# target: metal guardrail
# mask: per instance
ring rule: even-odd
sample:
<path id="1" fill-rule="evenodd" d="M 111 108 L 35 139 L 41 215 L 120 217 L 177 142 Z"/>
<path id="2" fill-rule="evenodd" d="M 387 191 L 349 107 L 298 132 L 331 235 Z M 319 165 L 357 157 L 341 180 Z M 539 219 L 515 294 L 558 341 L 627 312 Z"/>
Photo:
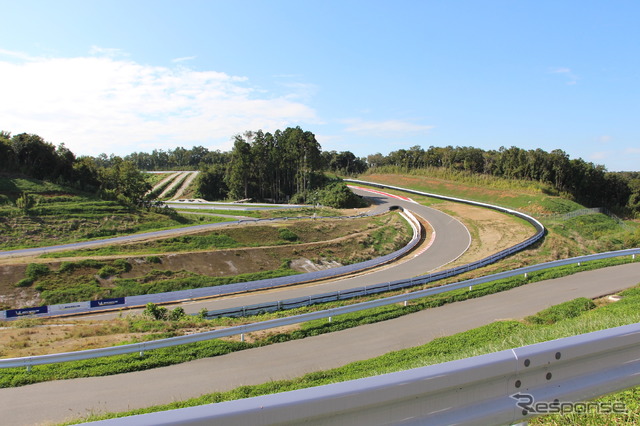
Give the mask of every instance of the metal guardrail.
<path id="1" fill-rule="evenodd" d="M 545 236 L 545 228 L 538 220 L 524 213 L 494 205 L 433 194 L 364 181 L 347 179 L 344 181 L 383 188 L 388 188 L 405 192 L 474 205 L 495 210 L 521 218 L 533 225 L 536 230 L 536 234 L 528 239 L 507 249 L 501 251 L 483 259 L 437 273 L 420 276 L 412 279 L 395 281 L 391 282 L 310 296 L 265 303 L 241 306 L 210 311 L 206 314 L 210 318 L 215 318 L 227 316 L 245 316 L 293 308 L 369 295 L 421 285 L 457 275 L 488 265 L 520 251 L 534 244 Z"/>
<path id="2" fill-rule="evenodd" d="M 411 225 L 413 229 L 413 237 L 406 246 L 389 254 L 363 262 L 319 271 L 282 277 L 216 286 L 191 289 L 145 295 L 128 296 L 117 304 L 117 308 L 128 308 L 145 305 L 149 303 L 164 303 L 202 298 L 227 294 L 239 293 L 262 289 L 296 284 L 348 274 L 382 265 L 404 255 L 415 247 L 419 243 L 420 237 L 417 227 L 421 226 L 409 212 L 403 212 L 404 217 Z M 84 301 L 15 310 L 0 311 L 0 318 L 9 320 L 18 318 L 10 315 L 19 310 L 22 315 L 31 315 L 39 317 L 75 314 L 89 312 L 93 313 L 113 309 L 115 305 L 93 305 L 88 301 Z M 319 217 L 310 216 L 306 217 L 245 220 L 228 223 L 256 223 L 266 221 L 309 219 L 347 219 L 364 217 L 365 215 L 355 216 Z"/>
<path id="3" fill-rule="evenodd" d="M 532 417 L 551 412 L 565 412 L 579 407 L 569 402 L 586 401 L 601 395 L 640 385 L 640 323 L 624 326 L 410 370 L 299 390 L 200 406 L 95 422 L 101 425 L 166 425 L 170 424 L 193 425 L 215 424 L 220 426 L 244 424 L 257 425 L 290 424 L 321 425 L 330 424 L 370 425 L 403 424 L 411 425 L 434 424 L 466 424 L 499 425 L 523 422 Z M 612 410 L 624 408 L 612 406 Z"/>
<path id="4" fill-rule="evenodd" d="M 132 353 L 141 353 L 150 350 L 198 342 L 236 335 L 243 335 L 247 333 L 320 319 L 329 318 L 343 314 L 347 314 L 417 299 L 428 296 L 465 288 L 472 289 L 475 285 L 506 278 L 563 265 L 578 264 L 591 260 L 596 260 L 624 256 L 635 256 L 640 254 L 640 248 L 617 251 L 578 257 L 544 263 L 486 276 L 396 296 L 289 317 L 225 328 L 217 330 L 184 336 L 112 347 L 73 352 L 6 359 L 0 359 L 0 368 L 24 367 L 31 368 L 31 366 L 95 358 Z M 401 287 L 403 281 L 386 283 L 386 290 L 394 290 Z M 450 271 L 445 271 L 436 275 L 446 274 Z"/>

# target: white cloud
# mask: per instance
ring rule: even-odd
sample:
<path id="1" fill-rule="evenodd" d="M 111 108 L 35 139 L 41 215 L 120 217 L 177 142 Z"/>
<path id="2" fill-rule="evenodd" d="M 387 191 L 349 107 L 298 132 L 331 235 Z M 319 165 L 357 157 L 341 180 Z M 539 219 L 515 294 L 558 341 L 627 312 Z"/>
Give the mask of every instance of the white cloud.
<path id="1" fill-rule="evenodd" d="M 563 75 L 567 78 L 566 84 L 569 85 L 573 85 L 577 84 L 578 78 L 578 76 L 574 74 L 570 68 L 564 67 L 557 67 L 555 68 L 551 68 L 549 71 L 550 73 Z"/>
<path id="2" fill-rule="evenodd" d="M 398 136 L 409 133 L 425 133 L 434 128 L 435 126 L 415 124 L 407 121 L 397 120 L 373 121 L 367 121 L 359 119 L 351 119 L 343 121 L 347 126 L 345 130 L 349 132 L 366 135 L 394 134 Z"/>
<path id="3" fill-rule="evenodd" d="M 171 61 L 174 63 L 178 63 L 192 60 L 196 59 L 196 56 L 187 56 L 189 57 L 184 57 L 176 58 Z"/>
<path id="4" fill-rule="evenodd" d="M 89 54 L 99 56 L 104 56 L 113 58 L 118 57 L 128 57 L 129 55 L 128 53 L 120 49 L 116 48 L 105 48 L 93 45 L 90 49 Z"/>
<path id="5" fill-rule="evenodd" d="M 197 144 L 216 149 L 228 149 L 232 135 L 249 130 L 262 129 L 266 131 L 316 121 L 315 110 L 287 95 L 277 97 L 252 89 L 247 78 L 214 71 L 193 71 L 181 65 L 175 68 L 142 65 L 123 57 L 123 53 L 117 49 L 104 49 L 92 46 L 91 53 L 98 56 L 67 58 L 34 58 L 12 54 L 13 62 L 0 61 L 0 91 L 3 100 L 0 104 L 0 129 L 16 134 L 22 132 L 35 133 L 55 144 L 64 142 L 75 154 L 95 155 L 104 152 L 124 155 L 134 151 L 148 151 L 155 148 L 166 149 Z"/>

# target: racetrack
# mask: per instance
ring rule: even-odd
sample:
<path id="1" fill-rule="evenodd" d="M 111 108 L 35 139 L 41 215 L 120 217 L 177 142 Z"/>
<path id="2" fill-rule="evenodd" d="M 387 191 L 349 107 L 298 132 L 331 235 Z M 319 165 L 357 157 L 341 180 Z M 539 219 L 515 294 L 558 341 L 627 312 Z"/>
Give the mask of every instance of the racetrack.
<path id="1" fill-rule="evenodd" d="M 1 408 L 0 415 L 6 424 L 25 425 L 54 422 L 103 411 L 120 411 L 177 401 L 207 393 L 231 389 L 240 386 L 296 377 L 306 373 L 340 366 L 357 360 L 368 359 L 391 351 L 426 343 L 436 337 L 453 334 L 501 319 L 523 318 L 549 306 L 581 296 L 593 298 L 627 288 L 638 283 L 640 271 L 640 262 L 582 273 L 558 279 L 533 283 L 501 293 L 442 306 L 380 323 L 362 326 L 338 332 L 247 350 L 226 355 L 153 370 L 112 376 L 49 382 L 15 388 L 0 389 Z"/>
<path id="2" fill-rule="evenodd" d="M 351 188 L 359 195 L 365 196 L 373 202 L 375 207 L 370 214 L 375 214 L 387 211 L 391 205 L 405 208 L 429 223 L 432 229 L 431 240 L 401 262 L 381 268 L 376 268 L 365 274 L 360 274 L 354 277 L 341 277 L 337 279 L 327 279 L 320 282 L 271 290 L 267 292 L 258 292 L 234 295 L 234 296 L 185 303 L 181 305 L 187 313 L 197 313 L 203 308 L 213 310 L 275 301 L 287 298 L 303 297 L 328 292 L 342 290 L 401 279 L 410 278 L 435 270 L 457 259 L 465 253 L 471 242 L 471 237 L 465 226 L 459 221 L 451 216 L 432 208 L 420 205 L 405 198 L 383 193 L 379 191 Z M 91 318 L 109 319 L 118 316 L 116 312 L 91 315 Z"/>

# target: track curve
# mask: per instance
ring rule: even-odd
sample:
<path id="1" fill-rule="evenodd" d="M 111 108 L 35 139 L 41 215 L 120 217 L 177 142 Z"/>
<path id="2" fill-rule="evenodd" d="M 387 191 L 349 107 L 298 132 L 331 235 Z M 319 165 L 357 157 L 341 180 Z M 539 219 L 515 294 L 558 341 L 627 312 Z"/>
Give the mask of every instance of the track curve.
<path id="1" fill-rule="evenodd" d="M 267 292 L 254 292 L 185 303 L 180 304 L 187 313 L 197 313 L 202 309 L 213 310 L 230 308 L 245 305 L 273 302 L 283 298 L 307 297 L 320 293 L 343 290 L 384 282 L 388 282 L 400 279 L 409 279 L 439 268 L 457 259 L 465 253 L 471 242 L 470 233 L 462 223 L 451 216 L 432 208 L 418 204 L 408 198 L 385 193 L 377 190 L 353 187 L 352 191 L 369 199 L 375 205 L 371 214 L 376 214 L 388 211 L 390 206 L 398 206 L 410 211 L 421 218 L 431 226 L 434 236 L 428 248 L 412 253 L 401 264 L 383 268 L 376 268 L 366 273 L 351 277 L 328 278 L 320 282 L 307 284 L 303 286 L 294 286 L 272 289 Z M 91 314 L 90 318 L 110 319 L 120 315 L 115 312 Z"/>

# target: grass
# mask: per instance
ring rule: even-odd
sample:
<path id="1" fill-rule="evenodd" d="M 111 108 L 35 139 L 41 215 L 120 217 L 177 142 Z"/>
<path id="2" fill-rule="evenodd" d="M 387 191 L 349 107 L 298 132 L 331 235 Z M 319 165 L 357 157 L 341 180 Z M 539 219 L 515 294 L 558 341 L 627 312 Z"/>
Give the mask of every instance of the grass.
<path id="1" fill-rule="evenodd" d="M 252 343 L 247 343 L 243 346 L 233 346 L 237 350 L 269 344 L 308 337 L 395 318 L 425 309 L 502 291 L 532 282 L 568 275 L 579 270 L 574 266 L 566 266 L 530 274 L 528 280 L 520 276 L 475 286 L 472 292 L 464 289 L 427 297 L 410 302 L 407 306 L 393 305 L 333 317 L 332 321 L 320 320 L 312 321 L 302 324 L 299 329 L 269 335 Z M 217 352 L 225 342 L 211 341 L 191 345 L 156 350 L 145 353 L 145 361 L 138 360 L 136 355 L 130 355 L 48 365 L 36 366 L 29 372 L 17 368 L 0 370 L 0 387 L 18 386 L 45 381 L 67 378 L 101 376 L 127 371 L 136 371 L 179 363 L 208 356 L 210 349 L 207 345 L 214 345 Z M 266 320 L 272 318 L 334 307 L 346 304 L 335 302 L 307 308 L 262 315 L 250 318 L 232 320 L 228 319 L 211 320 L 210 327 L 223 326 Z M 607 261 L 595 261 L 582 264 L 580 271 L 622 263 L 631 261 L 627 259 L 611 259 Z M 564 309 L 560 312 L 579 312 L 585 310 L 579 306 L 580 301 Z M 174 325 L 166 324 L 164 334 L 175 335 L 177 329 Z M 640 296 L 640 289 L 636 289 L 636 293 L 630 292 L 626 294 Z M 191 353 L 190 357 L 184 358 L 185 351 Z M 133 330 L 141 325 L 131 325 Z M 529 321 L 534 326 L 539 326 L 533 321 Z M 148 324 L 147 319 L 141 324 Z M 162 323 L 157 326 L 162 330 Z M 640 315 L 640 310 L 635 314 Z"/>
<path id="2" fill-rule="evenodd" d="M 584 301 L 577 300 L 558 305 L 553 308 L 553 312 L 572 312 L 569 318 L 557 318 L 543 324 L 529 323 L 517 321 L 500 321 L 451 336 L 438 338 L 422 346 L 393 352 L 368 360 L 355 362 L 335 369 L 311 373 L 295 379 L 274 381 L 257 386 L 243 386 L 227 392 L 216 392 L 196 398 L 138 410 L 87 417 L 83 421 L 90 421 L 188 407 L 299 389 L 405 370 L 498 351 L 594 331 L 639 322 L 640 318 L 640 287 L 635 287 L 621 293 L 622 301 L 596 308 L 584 309 Z M 625 415 L 613 416 L 574 415 L 563 418 L 541 418 L 534 420 L 532 424 L 597 424 L 640 421 L 640 409 L 637 398 L 640 393 L 640 387 L 607 397 L 611 401 L 624 401 L 627 405 L 628 411 Z M 549 309 L 537 315 L 541 317 L 548 317 Z"/>
<path id="3" fill-rule="evenodd" d="M 333 221 L 329 220 L 303 221 L 275 226 L 260 226 L 228 228 L 224 230 L 175 237 L 142 243 L 112 246 L 50 254 L 45 257 L 64 257 L 71 260 L 64 260 L 59 264 L 30 263 L 25 269 L 24 278 L 18 274 L 16 287 L 32 287 L 32 291 L 39 292 L 39 303 L 50 304 L 70 303 L 78 301 L 159 293 L 275 278 L 299 273 L 289 267 L 289 262 L 281 259 L 271 251 L 260 250 L 271 260 L 260 260 L 259 271 L 252 261 L 251 254 L 238 256 L 245 252 L 235 251 L 238 268 L 247 263 L 248 272 L 222 276 L 221 269 L 216 277 L 215 269 L 197 270 L 198 258 L 194 258 L 196 252 L 208 252 L 218 249 L 283 246 L 293 257 L 320 256 L 317 260 L 339 260 L 343 265 L 387 254 L 405 245 L 411 237 L 411 230 L 397 214 L 391 213 L 383 216 L 362 218 L 351 221 Z M 153 254 L 189 252 L 184 258 L 172 257 L 171 266 L 162 267 L 163 259 Z M 136 255 L 132 258 L 96 259 L 88 256 Z M 330 249 L 322 242 L 346 235 L 350 236 L 330 245 Z M 298 247 L 303 243 L 320 242 L 320 245 Z M 78 257 L 86 257 L 82 260 L 74 260 Z"/>
<path id="4" fill-rule="evenodd" d="M 202 223 L 214 223 L 228 220 L 224 218 L 202 215 L 168 215 L 153 211 L 132 210 L 115 202 L 102 200 L 92 195 L 51 183 L 32 179 L 2 177 L 0 183 L 0 250 L 11 250 L 54 245 L 179 227 Z M 26 215 L 14 205 L 15 199 L 23 192 L 31 193 L 37 204 Z"/>
<path id="5" fill-rule="evenodd" d="M 84 260 L 76 262 L 63 262 L 56 271 L 49 271 L 34 278 L 30 278 L 31 284 L 35 286 L 45 304 L 49 305 L 73 302 L 81 300 L 90 300 L 148 294 L 223 285 L 233 283 L 273 278 L 297 274 L 298 272 L 284 266 L 275 270 L 221 277 L 215 277 L 193 273 L 188 271 L 177 271 L 154 269 L 142 276 L 135 278 L 116 278 L 121 274 L 127 272 L 131 269 L 131 264 L 122 258 L 109 261 L 98 261 Z M 109 286 L 103 286 L 97 278 L 106 279 L 111 278 Z M 156 263 L 153 258 L 146 261 L 150 263 Z M 46 266 L 41 264 L 29 264 L 28 269 L 31 265 Z"/>
<path id="6" fill-rule="evenodd" d="M 383 218 L 374 218 L 368 217 L 356 219 L 348 222 L 342 221 L 320 220 L 295 222 L 279 225 L 261 225 L 257 224 L 250 227 L 232 227 L 219 231 L 209 231 L 202 233 L 186 235 L 155 240 L 146 242 L 117 245 L 44 254 L 40 258 L 60 258 L 69 257 L 153 254 L 254 247 L 263 247 L 316 242 L 338 238 L 346 235 L 364 232 L 377 227 L 372 237 L 378 249 L 386 242 L 380 239 L 391 240 L 399 235 L 399 229 L 402 239 L 410 238 L 411 229 L 404 226 L 400 228 L 396 226 L 398 219 L 389 220 L 388 215 Z"/>

